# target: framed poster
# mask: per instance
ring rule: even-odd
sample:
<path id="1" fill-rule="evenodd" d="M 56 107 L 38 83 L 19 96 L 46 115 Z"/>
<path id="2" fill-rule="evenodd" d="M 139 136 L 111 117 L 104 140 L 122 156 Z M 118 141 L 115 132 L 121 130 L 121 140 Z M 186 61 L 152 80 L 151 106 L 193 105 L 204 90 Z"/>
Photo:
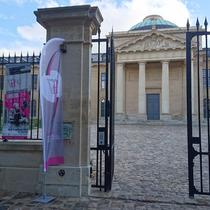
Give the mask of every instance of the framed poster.
<path id="1" fill-rule="evenodd" d="M 27 137 L 29 127 L 30 109 L 31 82 L 31 68 L 30 64 L 6 64 L 6 73 L 4 77 L 4 100 L 3 107 L 4 105 L 2 138 L 5 139 L 26 139 Z"/>

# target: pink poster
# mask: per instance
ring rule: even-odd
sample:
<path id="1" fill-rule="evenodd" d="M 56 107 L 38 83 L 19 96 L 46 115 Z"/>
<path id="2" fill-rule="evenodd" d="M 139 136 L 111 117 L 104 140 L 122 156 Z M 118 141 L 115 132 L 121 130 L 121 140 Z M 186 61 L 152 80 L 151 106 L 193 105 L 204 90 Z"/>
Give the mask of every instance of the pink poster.
<path id="1" fill-rule="evenodd" d="M 2 135 L 2 139 L 26 139 L 28 134 L 29 125 L 30 111 L 30 101 L 31 85 L 31 81 L 30 64 L 7 64 L 6 67 L 6 74 L 4 78 L 4 121 Z"/>

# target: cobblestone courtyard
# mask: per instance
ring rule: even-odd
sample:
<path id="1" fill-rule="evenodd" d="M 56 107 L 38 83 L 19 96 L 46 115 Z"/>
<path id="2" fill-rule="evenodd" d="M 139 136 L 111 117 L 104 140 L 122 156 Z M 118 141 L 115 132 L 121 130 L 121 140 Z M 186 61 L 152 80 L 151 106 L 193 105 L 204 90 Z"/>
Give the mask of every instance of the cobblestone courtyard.
<path id="1" fill-rule="evenodd" d="M 119 210 L 120 209 L 174 209 L 210 209 L 210 198 L 207 196 L 195 196 L 195 199 L 188 199 L 188 192 L 187 157 L 187 143 L 186 126 L 182 125 L 171 126 L 153 125 L 116 125 L 115 154 L 115 172 L 112 192 L 106 193 L 93 190 L 90 197 L 84 197 L 79 199 L 67 198 L 57 198 L 54 202 L 45 205 L 39 204 L 33 202 L 33 195 L 23 194 L 23 193 L 11 195 L 5 194 L 1 192 L 0 205 L 0 210 L 9 209 L 20 209 L 22 210 L 33 209 L 107 209 Z"/>

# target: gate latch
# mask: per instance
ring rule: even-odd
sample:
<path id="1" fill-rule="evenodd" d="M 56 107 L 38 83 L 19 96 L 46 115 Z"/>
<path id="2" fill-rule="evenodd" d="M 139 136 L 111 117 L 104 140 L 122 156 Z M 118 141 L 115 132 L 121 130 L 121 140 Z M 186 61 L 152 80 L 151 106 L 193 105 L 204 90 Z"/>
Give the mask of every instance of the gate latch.
<path id="1" fill-rule="evenodd" d="M 98 130 L 98 146 L 97 144 L 98 148 L 105 147 L 105 128 L 103 127 L 99 127 Z"/>

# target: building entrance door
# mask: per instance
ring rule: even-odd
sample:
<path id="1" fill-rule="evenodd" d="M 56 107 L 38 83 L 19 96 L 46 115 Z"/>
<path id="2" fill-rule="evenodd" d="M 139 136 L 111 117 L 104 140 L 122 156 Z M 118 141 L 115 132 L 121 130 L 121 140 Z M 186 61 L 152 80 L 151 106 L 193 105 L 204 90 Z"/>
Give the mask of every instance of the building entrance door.
<path id="1" fill-rule="evenodd" d="M 146 100 L 147 104 L 147 120 L 160 120 L 160 95 L 158 94 L 147 94 L 146 96 L 147 102 Z"/>

